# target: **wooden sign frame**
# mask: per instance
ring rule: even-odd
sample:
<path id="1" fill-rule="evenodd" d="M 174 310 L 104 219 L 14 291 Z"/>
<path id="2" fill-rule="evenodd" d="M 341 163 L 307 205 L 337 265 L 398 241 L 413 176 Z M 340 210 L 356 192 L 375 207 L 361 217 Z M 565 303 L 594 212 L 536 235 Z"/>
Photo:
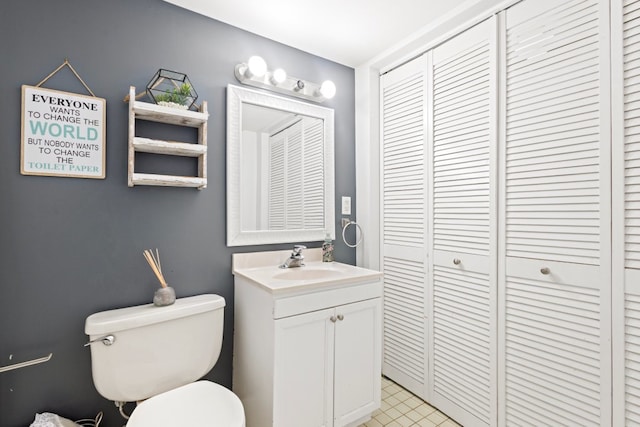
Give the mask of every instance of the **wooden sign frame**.
<path id="1" fill-rule="evenodd" d="M 21 175 L 33 175 L 105 179 L 106 143 L 106 99 L 44 88 L 37 86 L 22 85 L 21 159 Z"/>

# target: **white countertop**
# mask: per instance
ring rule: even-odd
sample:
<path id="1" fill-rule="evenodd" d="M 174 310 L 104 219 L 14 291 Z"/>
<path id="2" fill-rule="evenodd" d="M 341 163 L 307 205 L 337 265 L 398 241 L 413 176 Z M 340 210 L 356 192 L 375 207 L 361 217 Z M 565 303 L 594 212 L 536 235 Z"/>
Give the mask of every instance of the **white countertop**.
<path id="1" fill-rule="evenodd" d="M 247 279 L 259 285 L 272 293 L 287 291 L 295 291 L 316 289 L 320 287 L 332 287 L 347 284 L 375 280 L 383 276 L 380 272 L 337 262 L 321 262 L 321 249 L 308 249 L 304 251 L 305 261 L 305 266 L 285 269 L 279 267 L 292 251 L 280 251 L 233 255 L 233 274 Z"/>

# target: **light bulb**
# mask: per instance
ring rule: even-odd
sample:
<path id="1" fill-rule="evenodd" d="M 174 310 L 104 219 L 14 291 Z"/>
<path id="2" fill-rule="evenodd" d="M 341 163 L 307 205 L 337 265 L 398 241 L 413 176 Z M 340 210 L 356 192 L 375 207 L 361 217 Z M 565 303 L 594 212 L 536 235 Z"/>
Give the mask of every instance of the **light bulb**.
<path id="1" fill-rule="evenodd" d="M 267 71 L 267 65 L 263 58 L 259 56 L 251 56 L 248 61 L 248 68 L 246 73 L 245 73 L 247 77 L 253 77 L 251 76 L 260 77 L 264 76 Z"/>
<path id="2" fill-rule="evenodd" d="M 334 97 L 336 93 L 336 87 L 334 83 L 330 80 L 325 80 L 321 85 L 320 90 L 320 94 L 324 97 L 328 99 L 330 99 Z"/>
<path id="3" fill-rule="evenodd" d="M 274 85 L 277 85 L 282 83 L 286 80 L 287 76 L 286 72 L 283 68 L 279 68 L 275 70 L 274 70 L 272 74 L 271 80 Z"/>

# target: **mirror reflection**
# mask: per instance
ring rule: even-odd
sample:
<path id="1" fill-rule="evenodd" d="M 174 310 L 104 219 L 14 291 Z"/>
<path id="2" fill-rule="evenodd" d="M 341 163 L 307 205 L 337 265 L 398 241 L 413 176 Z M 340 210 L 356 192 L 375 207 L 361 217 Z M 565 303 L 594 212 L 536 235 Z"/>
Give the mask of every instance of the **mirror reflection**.
<path id="1" fill-rule="evenodd" d="M 318 118 L 258 105 L 244 104 L 242 111 L 242 125 L 240 174 L 241 194 L 241 231 L 311 229 L 324 227 L 323 121 Z"/>
<path id="2" fill-rule="evenodd" d="M 335 239 L 334 208 L 334 113 L 332 109 L 230 84 L 227 89 L 227 246 L 234 246 L 260 244 L 305 242 L 324 239 L 327 233 Z"/>

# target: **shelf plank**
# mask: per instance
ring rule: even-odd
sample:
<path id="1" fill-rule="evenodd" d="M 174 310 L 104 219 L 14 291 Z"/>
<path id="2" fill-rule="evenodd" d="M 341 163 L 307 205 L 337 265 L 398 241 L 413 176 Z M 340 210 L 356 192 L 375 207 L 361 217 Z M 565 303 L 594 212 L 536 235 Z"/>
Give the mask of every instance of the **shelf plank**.
<path id="1" fill-rule="evenodd" d="M 197 157 L 207 153 L 207 146 L 198 144 L 178 142 L 174 141 L 165 141 L 139 137 L 135 137 L 133 140 L 134 149 L 138 152 L 144 152 L 148 153 L 172 155 L 191 157 Z"/>
<path id="2" fill-rule="evenodd" d="M 155 174 L 133 173 L 131 186 L 137 185 L 160 186 L 191 187 L 201 189 L 206 188 L 207 182 L 206 178 L 181 176 Z"/>
<path id="3" fill-rule="evenodd" d="M 166 123 L 183 126 L 198 127 L 202 124 L 207 122 L 209 114 L 204 112 L 200 112 L 189 110 L 182 110 L 145 102 L 133 101 L 133 109 L 137 119 Z"/>

